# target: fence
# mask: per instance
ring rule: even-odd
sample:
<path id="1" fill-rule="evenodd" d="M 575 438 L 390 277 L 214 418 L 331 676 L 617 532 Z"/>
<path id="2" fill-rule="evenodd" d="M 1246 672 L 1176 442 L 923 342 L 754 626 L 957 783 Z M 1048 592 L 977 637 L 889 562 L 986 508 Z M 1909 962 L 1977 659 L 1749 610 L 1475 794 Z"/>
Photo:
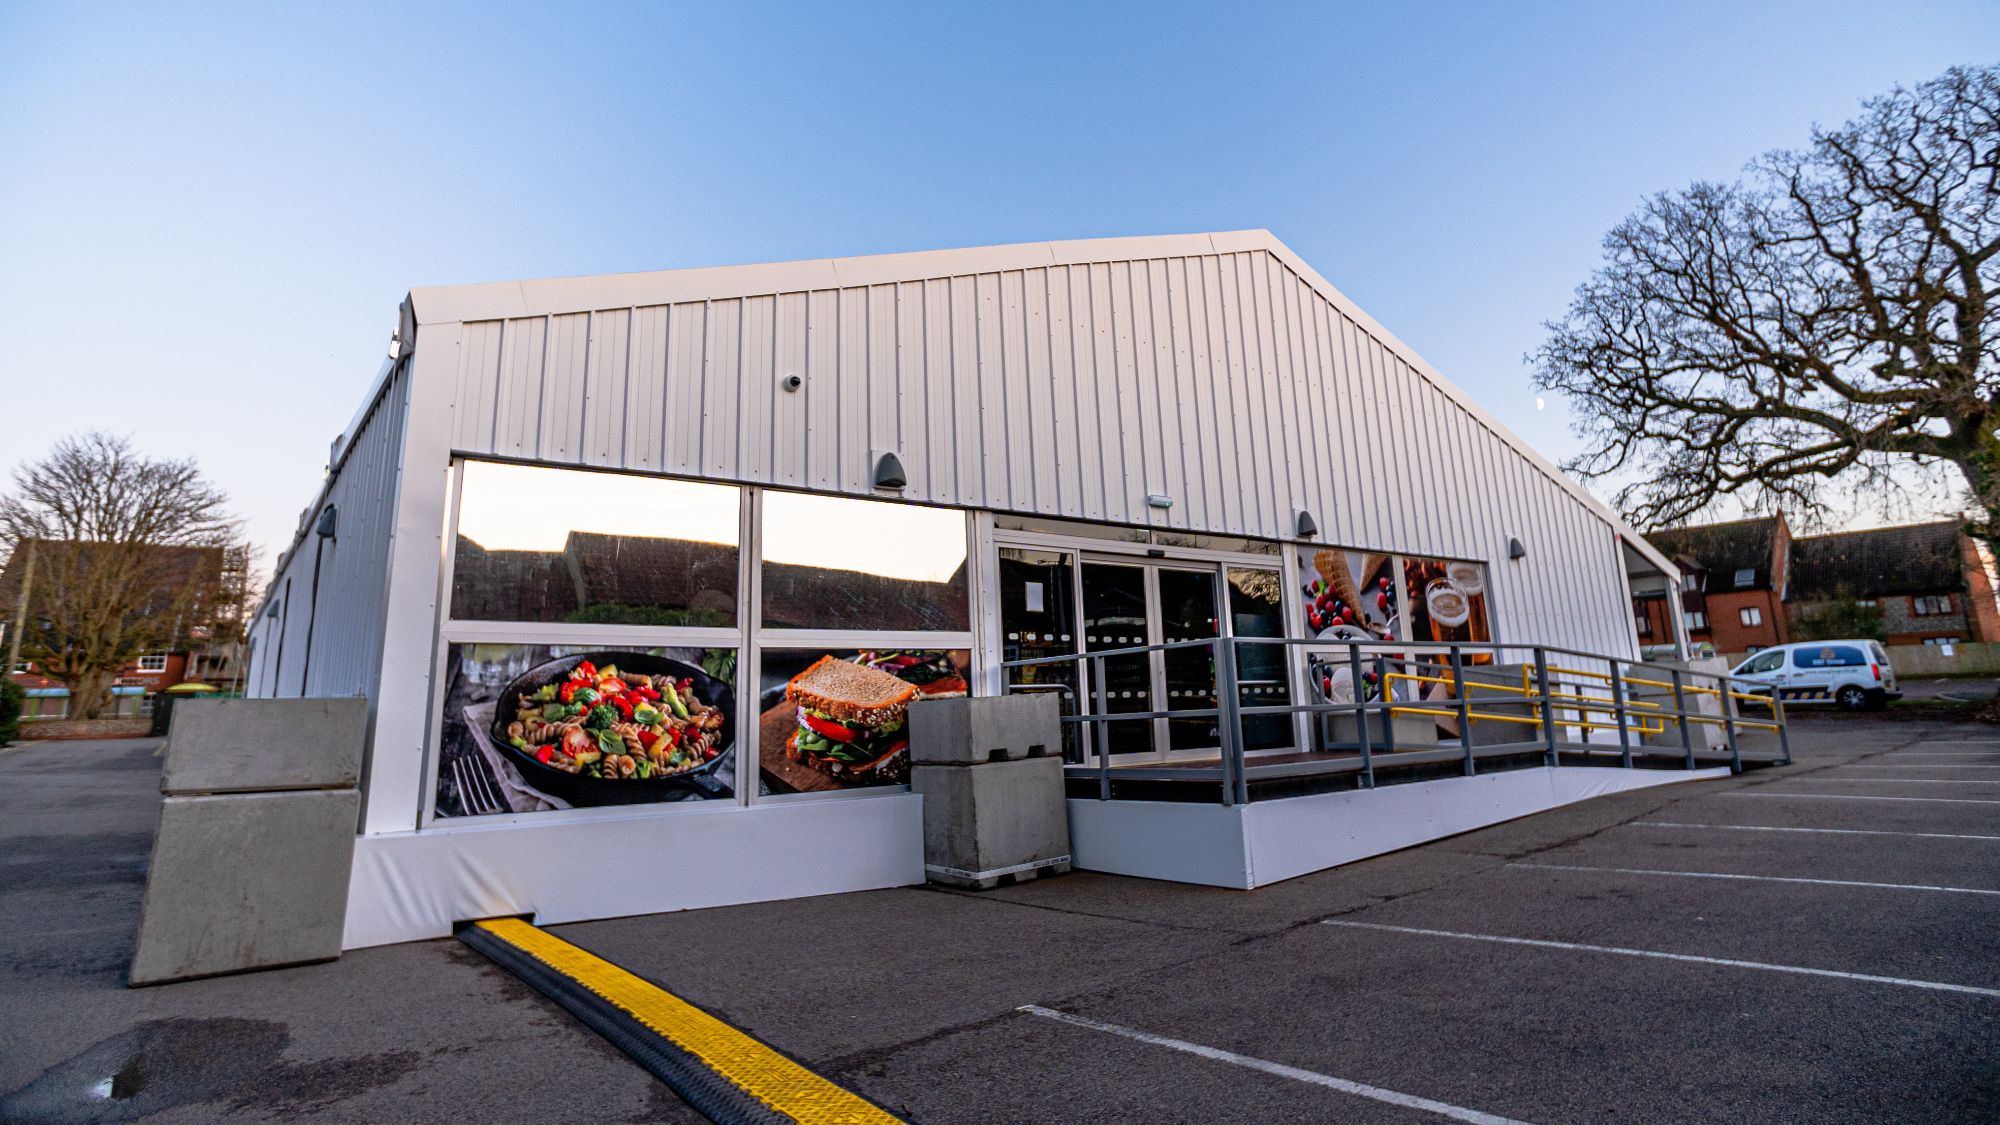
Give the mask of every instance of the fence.
<path id="1" fill-rule="evenodd" d="M 1405 776 L 1559 765 L 1698 769 L 1705 763 L 1741 770 L 1748 763 L 1790 763 L 1784 704 L 1767 684 L 1714 673 L 1546 646 L 1243 638 L 1181 641 L 1003 663 L 1010 691 L 1055 691 L 1063 696 L 1067 771 L 1071 780 L 1095 780 L 1098 799 L 1113 799 L 1116 782 L 1177 782 L 1216 785 L 1223 804 L 1247 803 L 1257 782 L 1345 778 L 1361 789 Z M 1174 660 L 1183 670 L 1200 649 L 1207 650 L 1212 692 L 1168 691 L 1168 700 L 1193 697 L 1200 706 L 1155 708 L 1162 691 L 1140 692 L 1110 690 L 1106 661 L 1143 662 L 1156 671 Z M 1273 687 L 1269 678 L 1239 676 L 1247 656 L 1257 668 L 1282 667 L 1303 674 L 1307 702 L 1298 702 L 1296 687 Z M 1119 751 L 1118 742 L 1146 742 L 1150 751 Z M 1202 746 L 1175 747 L 1191 733 Z M 1112 724 L 1123 724 L 1123 738 L 1113 738 Z"/>

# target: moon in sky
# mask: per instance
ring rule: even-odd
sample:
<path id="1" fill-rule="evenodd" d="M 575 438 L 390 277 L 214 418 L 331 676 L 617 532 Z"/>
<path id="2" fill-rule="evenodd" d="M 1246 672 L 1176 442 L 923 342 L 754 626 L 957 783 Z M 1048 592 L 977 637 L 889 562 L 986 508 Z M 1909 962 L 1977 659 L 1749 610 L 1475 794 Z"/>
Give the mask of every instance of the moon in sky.
<path id="1" fill-rule="evenodd" d="M 1545 409 L 1545 399 L 1541 396 L 1537 396 L 1535 399 L 1535 408 L 1540 411 Z"/>

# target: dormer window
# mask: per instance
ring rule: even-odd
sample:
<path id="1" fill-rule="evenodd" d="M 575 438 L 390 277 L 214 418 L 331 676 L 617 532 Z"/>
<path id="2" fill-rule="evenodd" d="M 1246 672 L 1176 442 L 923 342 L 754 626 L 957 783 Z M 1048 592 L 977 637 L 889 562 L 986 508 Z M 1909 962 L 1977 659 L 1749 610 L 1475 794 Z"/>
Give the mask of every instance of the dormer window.
<path id="1" fill-rule="evenodd" d="M 1734 572 L 1734 584 L 1736 588 L 1747 588 L 1754 585 L 1756 573 L 1755 568 L 1743 568 Z"/>

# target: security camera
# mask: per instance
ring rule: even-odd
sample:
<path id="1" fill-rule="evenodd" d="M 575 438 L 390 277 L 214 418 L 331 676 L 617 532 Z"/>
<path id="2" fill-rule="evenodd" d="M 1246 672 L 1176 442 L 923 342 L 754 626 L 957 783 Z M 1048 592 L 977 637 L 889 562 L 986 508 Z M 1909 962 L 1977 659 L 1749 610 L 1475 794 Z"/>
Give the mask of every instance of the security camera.
<path id="1" fill-rule="evenodd" d="M 795 374 L 785 376 L 781 383 L 784 389 L 791 392 L 795 392 L 801 388 L 803 381 L 799 375 Z"/>

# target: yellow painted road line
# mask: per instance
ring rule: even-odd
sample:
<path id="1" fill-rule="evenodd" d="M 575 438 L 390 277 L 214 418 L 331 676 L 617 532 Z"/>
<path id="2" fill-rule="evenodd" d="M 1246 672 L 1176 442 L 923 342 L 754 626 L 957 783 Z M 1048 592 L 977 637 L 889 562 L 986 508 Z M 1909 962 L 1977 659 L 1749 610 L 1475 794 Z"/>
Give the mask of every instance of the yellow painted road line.
<path id="1" fill-rule="evenodd" d="M 664 1038 L 758 1102 L 800 1123 L 899 1123 L 898 1118 L 802 1066 L 763 1043 L 638 976 L 519 919 L 505 918 L 478 922 L 475 927 L 514 948 L 617 1008 L 642 1027 Z"/>

